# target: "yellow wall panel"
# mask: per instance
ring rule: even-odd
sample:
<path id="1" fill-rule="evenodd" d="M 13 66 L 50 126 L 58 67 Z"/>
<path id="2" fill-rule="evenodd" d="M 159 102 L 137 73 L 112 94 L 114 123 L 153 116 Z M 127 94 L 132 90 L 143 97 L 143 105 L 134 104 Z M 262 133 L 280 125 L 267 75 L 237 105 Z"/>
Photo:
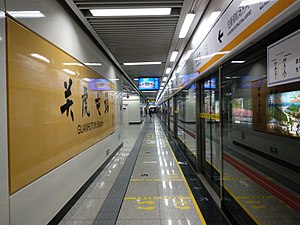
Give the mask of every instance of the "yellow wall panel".
<path id="1" fill-rule="evenodd" d="M 114 85 L 61 50 L 29 30 L 10 19 L 7 19 L 8 89 L 9 148 L 10 192 L 15 192 L 53 169 L 115 131 L 114 116 Z M 105 110 L 105 105 L 109 105 L 109 111 Z"/>

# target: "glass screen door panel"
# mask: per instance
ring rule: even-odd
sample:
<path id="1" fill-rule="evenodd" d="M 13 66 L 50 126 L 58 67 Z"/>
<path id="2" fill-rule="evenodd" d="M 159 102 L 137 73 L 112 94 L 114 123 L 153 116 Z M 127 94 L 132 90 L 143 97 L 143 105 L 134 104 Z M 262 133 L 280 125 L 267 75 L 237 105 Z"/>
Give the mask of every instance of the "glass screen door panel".
<path id="1" fill-rule="evenodd" d="M 201 134 L 202 146 L 202 153 L 204 157 L 202 157 L 202 170 L 205 176 L 214 189 L 219 196 L 220 192 L 220 177 L 221 165 L 220 142 L 220 118 L 219 114 L 220 110 L 219 97 L 219 90 L 218 79 L 217 74 L 205 80 L 202 85 L 202 101 L 203 101 L 200 112 L 202 130 Z"/>
<path id="2" fill-rule="evenodd" d="M 184 127 L 185 109 L 185 94 L 186 93 L 182 92 L 178 95 L 177 102 L 177 112 L 178 118 L 177 123 L 178 121 L 177 128 L 177 135 L 178 139 L 180 139 L 182 143 L 184 143 L 185 137 Z M 184 148 L 184 146 L 181 147 Z"/>

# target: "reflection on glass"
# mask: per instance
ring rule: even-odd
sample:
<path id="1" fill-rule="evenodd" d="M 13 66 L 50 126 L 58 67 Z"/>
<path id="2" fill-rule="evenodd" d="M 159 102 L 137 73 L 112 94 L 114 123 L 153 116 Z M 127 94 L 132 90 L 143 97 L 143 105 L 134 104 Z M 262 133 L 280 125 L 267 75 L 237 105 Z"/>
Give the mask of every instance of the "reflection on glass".
<path id="1" fill-rule="evenodd" d="M 266 84 L 266 57 L 245 65 L 233 70 L 230 64 L 224 71 L 222 83 L 223 121 L 223 148 L 224 174 L 223 178 L 224 186 L 224 205 L 229 212 L 237 207 L 244 208 L 254 221 L 258 224 L 268 224 L 272 223 L 281 224 L 297 224 L 299 220 L 299 214 L 290 203 L 291 199 L 295 200 L 299 194 L 299 173 L 294 165 L 299 165 L 299 155 L 298 151 L 300 126 L 300 92 L 294 89 L 289 91 L 289 85 L 284 85 L 275 89 L 268 88 Z M 255 204 L 250 201 L 239 199 L 239 203 L 231 204 L 236 196 L 261 196 Z M 257 214 L 257 207 L 261 209 Z M 276 222 L 273 221 L 276 214 Z"/>
<path id="2" fill-rule="evenodd" d="M 111 90 L 110 83 L 108 80 L 104 79 L 89 79 L 89 89 L 93 91 L 103 91 L 107 90 L 105 91 Z"/>
<path id="3" fill-rule="evenodd" d="M 219 87 L 217 75 L 215 75 L 210 78 L 204 81 L 202 90 L 203 100 L 203 105 L 201 109 L 201 123 L 203 131 L 201 141 L 202 139 L 202 147 L 203 145 L 202 153 L 205 159 L 202 164 L 203 164 L 203 168 L 204 174 L 218 195 L 220 195 L 220 181 L 221 163 L 220 140 L 220 107 L 219 94 L 218 87 Z"/>
<path id="4" fill-rule="evenodd" d="M 180 141 L 179 143 L 182 148 L 186 150 L 185 152 L 188 157 L 192 163 L 195 163 L 196 153 L 196 97 L 196 93 L 195 89 L 196 89 L 195 85 L 191 85 L 188 89 L 183 90 L 179 95 L 177 99 L 177 110 L 178 114 L 177 135 Z"/>

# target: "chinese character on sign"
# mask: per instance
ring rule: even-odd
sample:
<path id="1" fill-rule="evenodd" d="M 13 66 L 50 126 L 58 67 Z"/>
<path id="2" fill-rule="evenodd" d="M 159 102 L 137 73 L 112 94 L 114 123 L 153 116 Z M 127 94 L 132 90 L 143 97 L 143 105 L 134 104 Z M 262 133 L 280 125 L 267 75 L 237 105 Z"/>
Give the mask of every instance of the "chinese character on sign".
<path id="1" fill-rule="evenodd" d="M 300 64 L 299 66 L 300 62 L 300 58 L 296 58 L 296 71 L 297 73 L 300 72 Z"/>
<path id="2" fill-rule="evenodd" d="M 73 105 L 73 101 L 69 99 L 67 99 L 71 96 L 72 92 L 71 94 L 72 79 L 69 79 L 69 85 L 65 80 L 64 84 L 65 90 L 66 88 L 65 93 L 65 95 L 66 103 L 60 107 L 61 114 L 64 114 L 65 110 L 66 112 L 67 118 L 69 115 L 69 109 L 70 111 L 70 113 L 72 121 L 74 121 L 74 116 L 73 111 L 69 108 Z"/>
<path id="3" fill-rule="evenodd" d="M 277 69 L 278 71 L 277 67 L 277 63 L 275 60 L 274 65 L 274 75 L 275 81 L 277 78 Z"/>
<path id="4" fill-rule="evenodd" d="M 104 101 L 105 111 L 103 112 L 108 113 L 109 111 L 109 103 L 108 94 L 106 91 L 105 96 L 105 100 Z"/>
<path id="5" fill-rule="evenodd" d="M 283 61 L 283 76 L 286 77 L 287 73 L 286 68 L 286 64 L 287 58 L 284 58 Z"/>
<path id="6" fill-rule="evenodd" d="M 82 96 L 82 116 L 83 118 L 85 114 L 86 115 L 89 117 L 90 115 L 90 111 L 88 111 L 87 106 L 87 101 L 88 97 L 87 88 L 86 86 L 83 86 L 83 92 L 84 92 Z"/>
<path id="7" fill-rule="evenodd" d="M 101 105 L 100 100 L 102 99 L 99 97 L 99 93 L 97 93 L 97 98 L 95 100 L 96 107 L 99 115 L 101 115 L 100 107 Z"/>

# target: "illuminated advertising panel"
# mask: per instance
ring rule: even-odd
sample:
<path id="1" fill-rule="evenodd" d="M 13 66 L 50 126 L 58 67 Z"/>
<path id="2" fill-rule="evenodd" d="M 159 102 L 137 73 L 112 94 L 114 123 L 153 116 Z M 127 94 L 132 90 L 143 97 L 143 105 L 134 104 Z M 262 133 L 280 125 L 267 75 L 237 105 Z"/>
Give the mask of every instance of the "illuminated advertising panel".
<path id="1" fill-rule="evenodd" d="M 204 89 L 216 89 L 216 78 L 212 78 L 204 83 Z"/>
<path id="2" fill-rule="evenodd" d="M 155 90 L 159 90 L 159 78 L 138 78 L 138 89 L 141 90 L 150 90 L 148 91 Z"/>
<path id="3" fill-rule="evenodd" d="M 289 91 L 291 92 L 286 92 L 274 94 L 270 94 L 268 97 L 268 103 L 267 112 L 268 118 L 267 127 L 267 131 L 279 134 L 297 137 L 300 137 L 300 91 Z"/>

